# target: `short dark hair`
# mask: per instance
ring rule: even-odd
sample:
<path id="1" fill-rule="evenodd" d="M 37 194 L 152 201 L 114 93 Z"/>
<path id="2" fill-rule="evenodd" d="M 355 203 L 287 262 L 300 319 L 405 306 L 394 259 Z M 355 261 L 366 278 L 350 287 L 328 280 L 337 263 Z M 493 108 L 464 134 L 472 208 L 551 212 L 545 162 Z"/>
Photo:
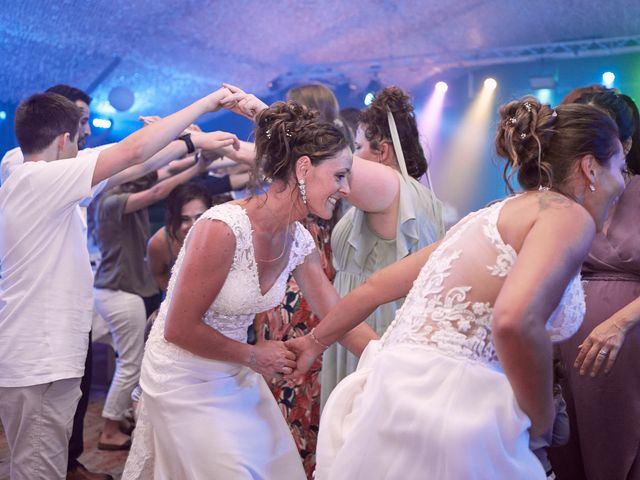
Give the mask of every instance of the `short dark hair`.
<path id="1" fill-rule="evenodd" d="M 16 110 L 14 126 L 16 137 L 23 153 L 28 154 L 41 152 L 46 148 L 61 134 L 68 133 L 72 138 L 76 138 L 81 113 L 78 107 L 68 99 L 56 93 L 41 93 L 33 95 L 21 103 Z"/>
<path id="2" fill-rule="evenodd" d="M 82 101 L 88 105 L 89 105 L 92 99 L 88 94 L 81 90 L 77 88 L 64 84 L 60 84 L 53 86 L 46 90 L 47 93 L 56 93 L 65 97 L 73 102 L 78 101 Z"/>

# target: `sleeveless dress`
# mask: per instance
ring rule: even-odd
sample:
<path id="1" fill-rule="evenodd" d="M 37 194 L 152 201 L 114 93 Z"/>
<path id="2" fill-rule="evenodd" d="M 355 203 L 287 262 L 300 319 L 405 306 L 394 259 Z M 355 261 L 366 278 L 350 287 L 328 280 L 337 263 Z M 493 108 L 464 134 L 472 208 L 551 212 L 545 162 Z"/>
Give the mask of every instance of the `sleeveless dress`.
<path id="1" fill-rule="evenodd" d="M 395 238 L 390 240 L 382 239 L 369 227 L 365 211 L 352 207 L 337 224 L 333 230 L 331 242 L 334 266 L 336 270 L 334 285 L 341 298 L 360 285 L 375 272 L 442 238 L 444 234 L 444 227 L 441 214 L 442 206 L 429 189 L 414 179 L 397 173 L 400 183 L 400 197 L 398 211 L 398 220 Z M 321 375 L 321 388 L 322 404 L 324 405 L 330 393 L 341 380 L 356 369 L 359 360 L 339 344 L 335 344 L 324 352 Z M 400 299 L 380 306 L 365 320 L 379 335 L 383 334 L 394 318 L 404 299 Z"/>
<path id="2" fill-rule="evenodd" d="M 147 342 L 141 377 L 142 394 L 139 418 L 132 447 L 122 479 L 186 480 L 217 479 L 223 480 L 284 478 L 297 480 L 306 478 L 293 438 L 272 394 L 261 375 L 242 365 L 202 358 L 166 341 L 163 335 L 168 307 L 185 252 L 182 247 L 171 275 L 166 299 L 162 305 Z M 216 206 L 206 211 L 198 221 L 218 220 L 228 224 L 237 239 L 232 267 L 217 297 L 204 316 L 203 321 L 229 338 L 245 343 L 247 339 L 247 330 L 253 321 L 256 313 L 267 310 L 278 304 L 283 296 L 288 275 L 314 250 L 315 244 L 308 231 L 296 222 L 287 266 L 267 293 L 261 294 L 252 240 L 252 227 L 248 216 L 241 206 L 229 203 Z"/>
<path id="3" fill-rule="evenodd" d="M 595 378 L 588 375 L 581 376 L 573 365 L 581 344 L 591 331 L 626 305 L 640 297 L 640 223 L 637 218 L 640 207 L 640 174 L 631 178 L 619 200 L 606 234 L 602 231 L 596 235 L 589 254 L 582 267 L 582 276 L 587 306 L 584 321 L 575 336 L 558 346 L 567 376 L 562 384 L 565 395 L 573 432 L 567 446 L 550 449 L 551 460 L 559 479 L 620 480 L 640 480 L 640 357 L 640 329 L 637 325 L 628 331 L 612 369 L 607 375 L 600 371 Z"/>
<path id="4" fill-rule="evenodd" d="M 361 358 L 357 371 L 339 384 L 327 402 L 321 420 L 317 454 L 316 480 L 428 478 L 453 480 L 494 479 L 545 479 L 546 475 L 539 461 L 529 448 L 529 419 L 519 407 L 510 384 L 498 361 L 491 335 L 492 304 L 517 257 L 514 249 L 502 241 L 496 222 L 505 200 L 467 216 L 451 230 L 423 267 L 396 318 L 380 341 L 371 342 Z M 584 313 L 584 294 L 577 274 L 566 289 L 559 305 L 547 323 L 547 329 L 554 342 L 568 337 L 578 328 Z"/>

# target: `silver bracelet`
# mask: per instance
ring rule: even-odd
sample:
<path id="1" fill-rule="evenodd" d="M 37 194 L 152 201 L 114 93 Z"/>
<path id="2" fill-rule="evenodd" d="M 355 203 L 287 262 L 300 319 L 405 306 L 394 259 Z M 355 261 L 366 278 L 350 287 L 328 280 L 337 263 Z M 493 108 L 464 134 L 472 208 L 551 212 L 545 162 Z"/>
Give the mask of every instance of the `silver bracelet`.
<path id="1" fill-rule="evenodd" d="M 323 343 L 316 337 L 315 332 L 315 326 L 310 332 L 310 334 L 309 334 L 313 341 L 320 346 L 325 350 L 329 348 L 329 345 L 326 345 Z"/>

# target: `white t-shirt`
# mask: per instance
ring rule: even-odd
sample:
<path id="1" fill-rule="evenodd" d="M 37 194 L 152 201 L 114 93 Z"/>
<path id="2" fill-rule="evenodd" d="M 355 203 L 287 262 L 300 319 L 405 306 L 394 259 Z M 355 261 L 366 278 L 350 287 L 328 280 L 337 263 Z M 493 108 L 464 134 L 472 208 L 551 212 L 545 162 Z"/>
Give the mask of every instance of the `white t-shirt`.
<path id="1" fill-rule="evenodd" d="M 81 377 L 83 374 L 93 307 L 92 290 L 93 279 L 86 242 L 86 226 L 80 213 L 79 202 L 92 196 L 91 182 L 99 150 L 75 158 L 48 162 L 27 162 L 16 167 L 0 188 L 0 262 L 2 274 L 0 281 L 0 386 L 11 387 L 35 385 L 67 378 Z"/>

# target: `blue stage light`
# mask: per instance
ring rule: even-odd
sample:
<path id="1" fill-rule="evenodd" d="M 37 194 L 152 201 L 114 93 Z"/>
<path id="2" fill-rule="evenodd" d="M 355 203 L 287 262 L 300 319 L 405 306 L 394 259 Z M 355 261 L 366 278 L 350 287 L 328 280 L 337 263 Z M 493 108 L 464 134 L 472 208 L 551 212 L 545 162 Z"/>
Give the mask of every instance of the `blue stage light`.
<path id="1" fill-rule="evenodd" d="M 606 87 L 611 88 L 616 78 L 614 73 L 609 71 L 602 73 L 602 81 L 603 83 Z"/>
<path id="2" fill-rule="evenodd" d="M 5 120 L 7 118 L 7 114 L 6 111 L 2 110 L 0 110 L 0 120 Z"/>

